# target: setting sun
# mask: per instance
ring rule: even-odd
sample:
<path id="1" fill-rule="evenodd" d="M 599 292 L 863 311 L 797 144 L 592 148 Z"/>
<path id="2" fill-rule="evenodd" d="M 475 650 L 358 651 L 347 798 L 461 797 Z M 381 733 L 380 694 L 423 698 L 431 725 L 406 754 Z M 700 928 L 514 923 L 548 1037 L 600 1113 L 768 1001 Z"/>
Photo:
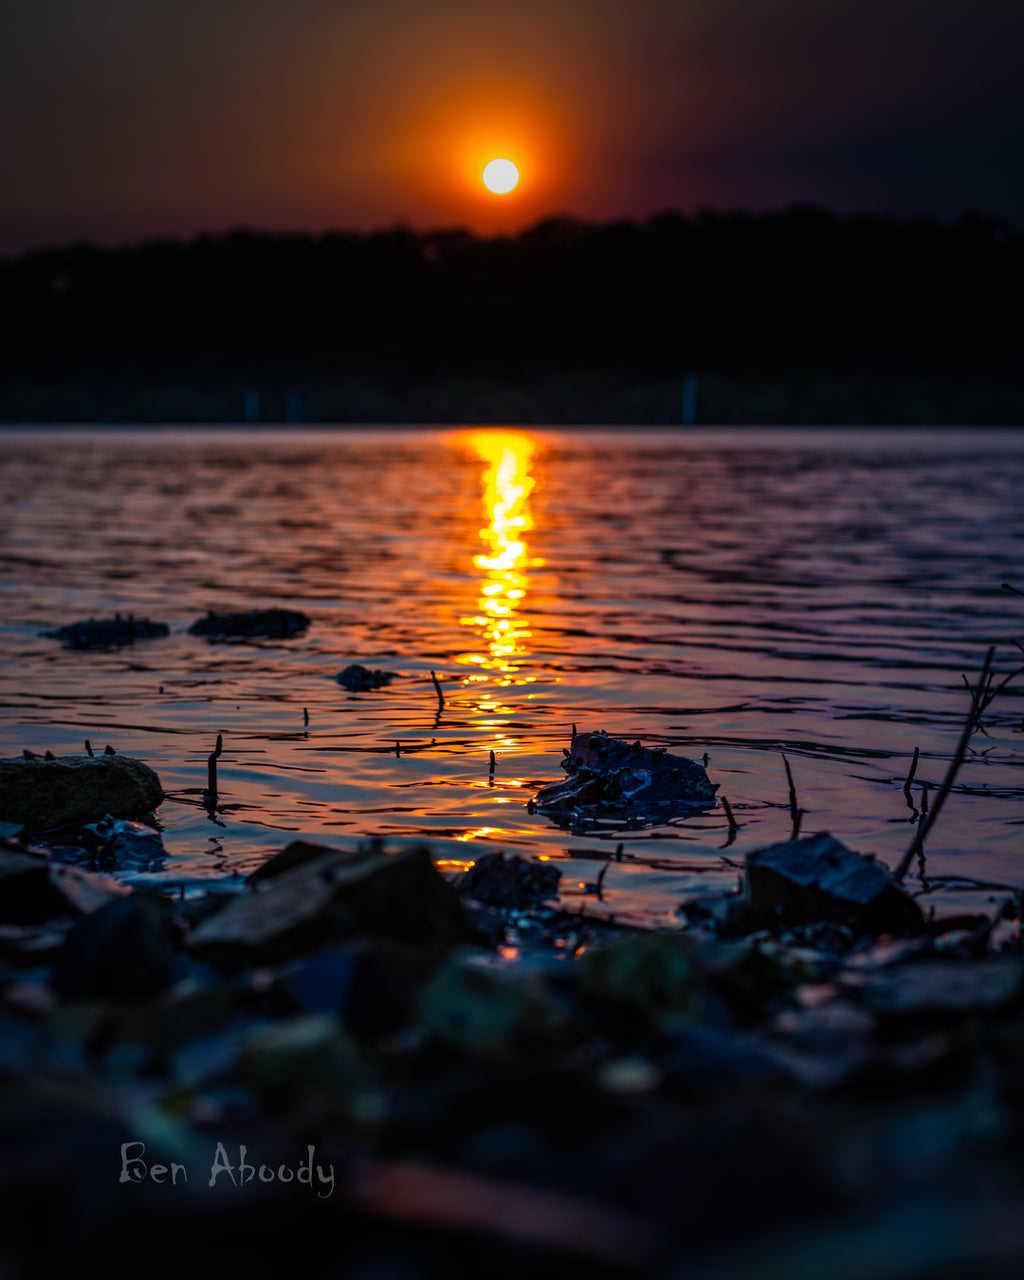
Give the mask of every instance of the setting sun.
<path id="1" fill-rule="evenodd" d="M 482 179 L 486 187 L 495 194 L 505 194 L 513 190 L 519 182 L 519 171 L 515 164 L 506 158 L 492 159 L 484 168 L 482 175 Z"/>

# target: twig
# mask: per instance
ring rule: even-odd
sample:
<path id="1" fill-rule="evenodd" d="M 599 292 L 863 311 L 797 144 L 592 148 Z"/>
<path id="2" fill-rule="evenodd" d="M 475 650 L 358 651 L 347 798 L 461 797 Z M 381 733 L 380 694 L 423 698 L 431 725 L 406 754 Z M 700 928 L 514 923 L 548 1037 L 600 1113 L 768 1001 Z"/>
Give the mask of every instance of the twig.
<path id="1" fill-rule="evenodd" d="M 1002 588 L 1016 595 L 1024 596 L 1024 591 L 1021 591 L 1007 583 L 1001 583 Z"/>
<path id="2" fill-rule="evenodd" d="M 214 751 L 208 756 L 208 782 L 207 795 L 215 799 L 218 794 L 217 771 L 217 760 L 223 751 L 222 740 L 222 735 L 218 734 Z"/>
<path id="3" fill-rule="evenodd" d="M 490 750 L 489 765 L 489 771 L 492 776 L 496 766 L 496 756 L 494 750 Z"/>
<path id="4" fill-rule="evenodd" d="M 93 758 L 94 754 L 93 749 L 90 742 L 87 738 L 85 741 L 85 746 L 88 756 Z"/>
<path id="5" fill-rule="evenodd" d="M 309 722 L 309 717 L 308 708 L 305 707 L 303 708 L 304 726 L 308 728 Z"/>
<path id="6" fill-rule="evenodd" d="M 435 672 L 431 670 L 431 677 L 435 687 L 439 706 L 439 711 L 444 709 L 445 701 L 439 680 Z"/>
<path id="7" fill-rule="evenodd" d="M 623 861 L 624 845 L 621 841 L 617 845 L 614 856 L 614 860 L 617 862 Z"/>
<path id="8" fill-rule="evenodd" d="M 596 891 L 598 898 L 603 900 L 602 888 L 604 879 L 611 861 L 606 861 L 603 865 L 598 875 L 596 882 Z"/>
<path id="9" fill-rule="evenodd" d="M 790 839 L 796 840 L 803 812 L 799 809 L 796 790 L 790 765 L 784 751 L 782 757 L 788 781 L 789 791 L 789 807 L 793 825 Z"/>
<path id="10" fill-rule="evenodd" d="M 911 788 L 916 772 L 919 760 L 920 750 L 919 746 L 915 746 L 913 758 L 903 789 L 908 806 L 913 811 L 915 807 L 912 800 Z"/>
<path id="11" fill-rule="evenodd" d="M 988 650 L 978 681 L 972 693 L 971 707 L 966 717 L 958 744 L 928 817 L 923 814 L 915 836 L 894 873 L 894 879 L 898 882 L 902 881 L 909 867 L 935 822 L 963 761 L 971 735 L 975 726 L 975 709 L 982 689 L 986 687 L 996 647 L 991 646 Z"/>
<path id="12" fill-rule="evenodd" d="M 399 740 L 395 740 L 395 754 L 396 758 L 401 758 L 401 745 Z"/>
<path id="13" fill-rule="evenodd" d="M 730 831 L 738 830 L 739 825 L 735 818 L 729 802 L 725 796 L 720 797 L 728 822 Z"/>

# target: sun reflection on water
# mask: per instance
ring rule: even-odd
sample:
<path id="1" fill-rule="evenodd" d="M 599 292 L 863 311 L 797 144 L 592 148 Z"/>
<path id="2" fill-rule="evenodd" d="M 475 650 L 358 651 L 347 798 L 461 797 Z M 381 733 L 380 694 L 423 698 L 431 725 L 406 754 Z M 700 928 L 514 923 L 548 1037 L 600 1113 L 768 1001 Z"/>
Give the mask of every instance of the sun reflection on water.
<path id="1" fill-rule="evenodd" d="M 462 625 L 473 628 L 484 642 L 484 649 L 460 655 L 459 662 L 481 668 L 481 674 L 469 677 L 469 682 L 503 685 L 530 682 L 515 675 L 528 651 L 531 634 L 524 613 L 529 568 L 538 567 L 539 561 L 530 559 L 524 535 L 534 528 L 529 499 L 536 483 L 532 468 L 540 446 L 535 437 L 520 431 L 482 430 L 461 435 L 458 440 L 487 464 L 482 478 L 484 510 L 487 524 L 479 531 L 486 550 L 474 556 L 473 563 L 482 573 L 474 614 L 460 618 Z M 491 692 L 479 701 L 479 711 L 499 717 L 511 711 Z"/>

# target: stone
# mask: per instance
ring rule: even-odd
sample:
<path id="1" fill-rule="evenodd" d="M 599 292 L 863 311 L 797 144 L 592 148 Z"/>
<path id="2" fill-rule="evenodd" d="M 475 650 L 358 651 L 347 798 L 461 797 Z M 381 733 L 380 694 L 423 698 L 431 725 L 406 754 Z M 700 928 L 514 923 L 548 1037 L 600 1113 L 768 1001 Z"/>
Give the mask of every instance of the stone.
<path id="1" fill-rule="evenodd" d="M 394 673 L 382 670 L 373 670 L 359 664 L 351 664 L 341 671 L 336 678 L 338 683 L 348 691 L 357 692 L 373 691 L 390 683 L 394 677 Z"/>
<path id="2" fill-rule="evenodd" d="M 189 634 L 201 636 L 211 640 L 226 640 L 259 638 L 282 639 L 291 638 L 307 630 L 311 624 L 311 619 L 300 611 L 277 608 L 218 614 L 212 611 L 192 624 L 188 629 Z"/>
<path id="3" fill-rule="evenodd" d="M 569 814 L 577 810 L 613 809 L 641 813 L 652 811 L 669 812 L 674 808 L 706 805 L 714 802 L 718 784 L 711 783 L 703 766 L 689 759 L 671 755 L 666 750 L 645 748 L 639 743 L 613 738 L 603 731 L 577 733 L 561 764 L 568 776 L 565 780 L 541 788 L 533 802 L 540 811 L 556 814 Z"/>
<path id="4" fill-rule="evenodd" d="M 77 622 L 55 630 L 42 632 L 43 637 L 59 640 L 68 648 L 78 650 L 107 650 L 133 644 L 136 640 L 157 638 L 169 635 L 169 627 L 165 624 L 152 621 L 146 618 L 136 619 L 132 614 L 123 619 L 118 613 L 114 619 L 92 619 Z"/>
<path id="5" fill-rule="evenodd" d="M 70 865 L 53 863 L 47 859 L 34 854 L 0 850 L 0 924 L 32 926 L 64 918 L 90 914 L 130 891 L 125 887 L 107 878 Z"/>
<path id="6" fill-rule="evenodd" d="M 470 869 L 455 878 L 454 885 L 457 892 L 487 906 L 509 909 L 521 909 L 557 896 L 561 872 L 552 864 L 532 861 L 500 851 L 485 854 Z"/>
<path id="7" fill-rule="evenodd" d="M 791 925 L 828 921 L 848 925 L 856 931 L 869 934 L 914 934 L 922 931 L 924 923 L 920 909 L 895 880 L 888 868 L 878 861 L 848 849 L 826 832 L 800 839 L 787 841 L 751 852 L 746 858 L 745 893 L 751 908 Z"/>
<path id="8" fill-rule="evenodd" d="M 0 819 L 22 823 L 30 831 L 40 831 L 95 821 L 109 815 L 113 817 L 133 817 L 153 811 L 165 799 L 158 775 L 142 761 L 114 753 L 94 756 L 72 755 L 53 758 L 0 759 Z"/>
<path id="9" fill-rule="evenodd" d="M 70 931 L 55 959 L 50 985 L 63 997 L 79 999 L 134 998 L 149 996 L 167 988 L 176 979 L 179 959 L 174 943 L 173 923 L 161 906 L 140 895 L 133 895 L 109 903 L 81 921 Z"/>
<path id="10" fill-rule="evenodd" d="M 390 853 L 369 846 L 356 851 L 332 850 L 332 856 L 318 857 L 255 884 L 200 923 L 191 936 L 190 945 L 197 955 L 226 966 L 274 964 L 306 956 L 320 949 L 358 937 L 392 938 L 437 953 L 476 938 L 453 889 L 437 870 L 425 845 Z"/>

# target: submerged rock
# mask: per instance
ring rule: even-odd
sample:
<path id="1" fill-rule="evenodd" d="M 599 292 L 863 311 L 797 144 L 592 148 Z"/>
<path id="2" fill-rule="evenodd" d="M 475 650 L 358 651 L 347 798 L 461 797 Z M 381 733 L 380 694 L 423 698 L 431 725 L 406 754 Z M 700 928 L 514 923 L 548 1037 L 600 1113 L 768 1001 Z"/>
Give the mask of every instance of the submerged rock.
<path id="1" fill-rule="evenodd" d="M 123 618 L 118 613 L 114 619 L 80 621 L 58 629 L 40 633 L 43 637 L 59 640 L 68 648 L 80 650 L 102 650 L 121 647 L 132 644 L 137 640 L 169 636 L 169 627 L 165 624 L 151 621 L 147 618 L 137 619 L 132 615 Z"/>
<path id="2" fill-rule="evenodd" d="M 202 636 L 212 640 L 227 639 L 270 638 L 275 639 L 290 638 L 306 630 L 311 624 L 311 619 L 300 611 L 277 608 L 272 609 L 220 614 L 211 611 L 188 627 L 189 634 Z"/>
<path id="3" fill-rule="evenodd" d="M 549 863 L 535 862 L 497 851 L 486 855 L 476 862 L 474 866 L 456 878 L 454 885 L 456 891 L 488 906 L 510 909 L 521 909 L 557 895 L 561 874 L 557 868 Z"/>
<path id="4" fill-rule="evenodd" d="M 202 922 L 191 935 L 190 944 L 197 954 L 228 965 L 270 964 L 307 955 L 325 946 L 358 937 L 382 937 L 405 941 L 432 952 L 476 939 L 454 892 L 435 867 L 426 846 L 389 853 L 369 847 L 355 851 L 325 850 L 325 856 L 312 858 L 257 883 Z"/>
<path id="5" fill-rule="evenodd" d="M 542 788 L 533 801 L 539 810 L 556 814 L 568 814 L 575 810 L 608 808 L 642 813 L 656 809 L 664 811 L 673 807 L 705 805 L 713 802 L 719 785 L 711 783 L 703 766 L 689 759 L 668 754 L 664 749 L 647 749 L 639 743 L 613 738 L 603 731 L 576 734 L 562 764 L 568 775 L 565 780 Z"/>
<path id="6" fill-rule="evenodd" d="M 351 664 L 339 673 L 336 678 L 338 683 L 348 691 L 359 692 L 372 691 L 389 684 L 394 677 L 394 673 L 381 670 L 373 670 L 359 664 Z"/>
<path id="7" fill-rule="evenodd" d="M 39 831 L 93 821 L 106 817 L 132 817 L 152 811 L 164 800 L 164 794 L 157 774 L 140 760 L 112 753 L 94 756 L 72 755 L 46 759 L 38 757 L 0 760 L 0 818 L 21 823 L 29 830 Z"/>
<path id="8" fill-rule="evenodd" d="M 918 906 L 894 879 L 888 868 L 873 858 L 851 851 L 826 832 L 802 839 L 786 841 L 746 855 L 745 895 L 752 909 L 793 925 L 832 920 L 869 934 L 913 934 L 923 930 L 923 917 Z"/>
<path id="9" fill-rule="evenodd" d="M 116 819 L 108 814 L 101 821 L 82 828 L 78 836 L 94 859 L 102 863 L 115 863 L 122 867 L 144 867 L 157 870 L 166 855 L 160 834 L 149 825 L 125 819 Z"/>

